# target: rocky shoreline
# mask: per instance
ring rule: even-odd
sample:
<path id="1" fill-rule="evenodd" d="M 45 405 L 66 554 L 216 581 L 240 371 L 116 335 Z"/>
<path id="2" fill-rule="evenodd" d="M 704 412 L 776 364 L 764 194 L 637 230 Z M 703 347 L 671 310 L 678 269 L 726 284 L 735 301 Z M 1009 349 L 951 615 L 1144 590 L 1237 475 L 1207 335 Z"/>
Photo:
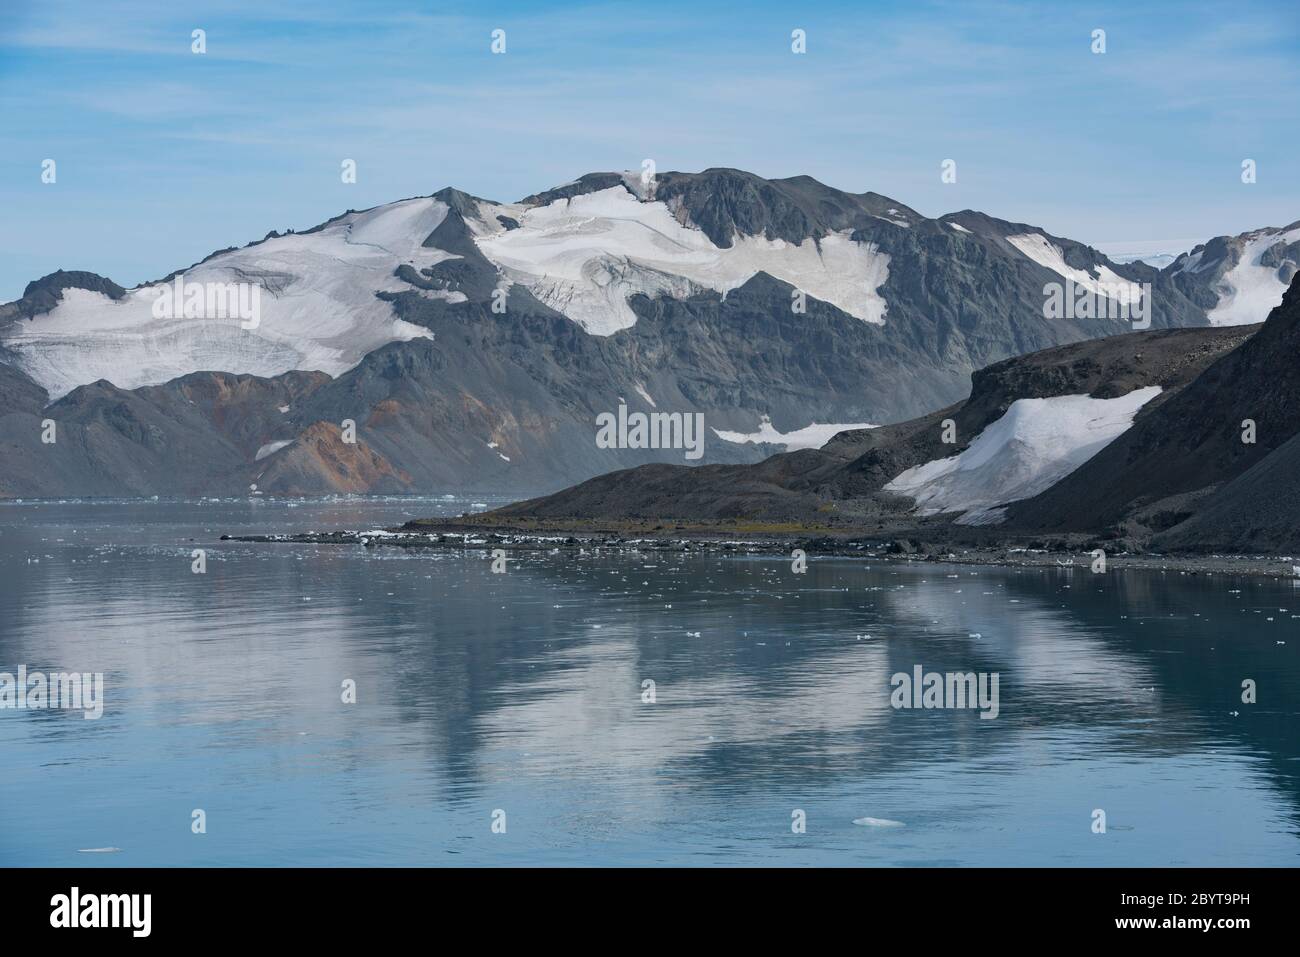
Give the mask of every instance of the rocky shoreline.
<path id="1" fill-rule="evenodd" d="M 1096 541 L 1009 544 L 925 543 L 909 537 L 851 535 L 841 532 L 770 530 L 760 534 L 728 533 L 716 528 L 677 527 L 652 531 L 603 529 L 538 531 L 453 521 L 420 520 L 401 527 L 257 535 L 221 535 L 222 541 L 429 549 L 532 551 L 600 550 L 790 555 L 797 548 L 808 557 L 851 557 L 880 562 L 1091 570 L 1096 561 Z M 1191 575 L 1221 575 L 1300 580 L 1291 556 L 1204 554 L 1160 554 L 1120 551 L 1111 553 L 1105 546 L 1105 571 L 1140 570 Z"/>

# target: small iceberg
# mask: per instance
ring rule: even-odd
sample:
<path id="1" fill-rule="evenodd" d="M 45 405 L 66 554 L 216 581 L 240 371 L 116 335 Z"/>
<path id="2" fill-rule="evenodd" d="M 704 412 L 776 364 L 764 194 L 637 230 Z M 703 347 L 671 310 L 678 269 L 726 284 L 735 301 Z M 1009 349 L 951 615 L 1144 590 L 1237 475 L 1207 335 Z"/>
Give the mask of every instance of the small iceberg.
<path id="1" fill-rule="evenodd" d="M 899 827 L 906 826 L 901 822 L 893 820 L 870 817 L 861 817 L 863 818 L 854 819 L 852 823 L 859 826 L 880 827 Z"/>
<path id="2" fill-rule="evenodd" d="M 108 846 L 110 847 L 88 848 L 78 849 L 77 853 L 116 853 L 121 851 L 120 847 Z"/>

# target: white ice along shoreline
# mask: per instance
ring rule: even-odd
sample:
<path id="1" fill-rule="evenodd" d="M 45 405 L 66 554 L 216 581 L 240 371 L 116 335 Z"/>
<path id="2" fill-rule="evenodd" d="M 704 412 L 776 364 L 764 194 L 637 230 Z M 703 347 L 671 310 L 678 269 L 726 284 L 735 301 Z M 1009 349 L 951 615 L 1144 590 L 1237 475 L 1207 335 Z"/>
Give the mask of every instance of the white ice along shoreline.
<path id="1" fill-rule="evenodd" d="M 1113 399 L 1096 399 L 1086 395 L 1016 400 L 1001 417 L 981 431 L 962 453 L 908 469 L 884 486 L 884 490 L 913 497 L 919 515 L 962 512 L 958 524 L 991 524 L 1001 521 L 1004 513 L 998 506 L 1036 496 L 1078 468 L 1130 427 L 1139 409 L 1162 392 L 1159 386 L 1150 386 Z"/>

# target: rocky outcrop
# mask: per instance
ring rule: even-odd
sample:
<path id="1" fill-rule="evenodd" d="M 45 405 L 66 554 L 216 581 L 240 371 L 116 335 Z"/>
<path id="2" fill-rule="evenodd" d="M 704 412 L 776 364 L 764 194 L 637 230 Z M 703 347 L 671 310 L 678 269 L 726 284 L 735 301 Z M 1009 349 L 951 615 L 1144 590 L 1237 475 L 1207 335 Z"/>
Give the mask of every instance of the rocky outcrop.
<path id="1" fill-rule="evenodd" d="M 264 468 L 255 475 L 255 488 L 265 493 L 295 494 L 318 493 L 323 490 L 335 493 L 394 493 L 408 491 L 411 485 L 410 476 L 398 469 L 362 441 L 345 442 L 343 430 L 336 423 L 318 422 L 310 426 L 289 445 L 268 458 Z"/>
<path id="2" fill-rule="evenodd" d="M 30 318 L 50 311 L 62 300 L 64 291 L 70 288 L 101 293 L 110 300 L 120 300 L 125 294 L 125 289 L 111 280 L 91 272 L 60 270 L 28 283 L 21 298 L 14 302 L 0 306 L 0 324 L 15 317 Z"/>

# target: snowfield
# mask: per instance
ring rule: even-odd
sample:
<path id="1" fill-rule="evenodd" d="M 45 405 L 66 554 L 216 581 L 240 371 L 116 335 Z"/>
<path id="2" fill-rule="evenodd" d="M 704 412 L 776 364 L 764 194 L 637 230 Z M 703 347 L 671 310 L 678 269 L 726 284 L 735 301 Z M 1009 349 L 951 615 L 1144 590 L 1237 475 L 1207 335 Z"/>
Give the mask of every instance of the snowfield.
<path id="1" fill-rule="evenodd" d="M 458 256 L 422 244 L 447 216 L 448 205 L 426 196 L 345 215 L 314 232 L 291 234 L 220 254 L 183 272 L 185 284 L 257 283 L 261 314 L 255 328 L 233 316 L 157 318 L 152 314 L 160 286 L 138 286 L 117 302 L 97 292 L 68 288 L 53 311 L 13 325 L 3 341 L 23 369 L 56 400 L 76 388 L 103 378 L 124 389 L 160 384 L 199 370 L 272 376 L 293 370 L 318 370 L 335 377 L 356 365 L 366 354 L 390 342 L 431 336 L 427 330 L 397 319 L 375 292 L 411 291 L 394 273 L 404 263 L 418 270 Z M 633 183 L 535 207 L 479 201 L 466 220 L 482 252 L 501 271 L 503 288 L 516 281 L 592 335 L 609 335 L 637 321 L 627 301 L 633 295 L 685 297 L 707 289 L 726 294 L 762 270 L 867 322 L 883 323 L 888 306 L 877 290 L 888 278 L 889 257 L 872 244 L 852 242 L 847 233 L 796 244 L 738 235 L 730 249 L 717 248 L 701 230 L 680 222 L 665 203 L 639 200 L 632 190 Z M 419 290 L 420 295 L 463 301 L 460 291 Z M 497 215 L 517 220 L 520 228 L 506 229 Z"/>
<path id="2" fill-rule="evenodd" d="M 997 506 L 1038 495 L 1079 467 L 1129 428 L 1141 407 L 1161 393 L 1160 387 L 1152 385 L 1113 399 L 1095 399 L 1083 394 L 1039 399 L 1021 399 L 1012 403 L 1005 414 L 985 428 L 962 453 L 908 469 L 884 486 L 884 490 L 912 497 L 921 516 L 961 511 L 960 524 L 989 524 L 1002 519 Z"/>
<path id="3" fill-rule="evenodd" d="M 1265 320 L 1271 310 L 1280 304 L 1287 286 L 1278 276 L 1277 268 L 1260 265 L 1260 259 L 1267 250 L 1278 243 L 1290 244 L 1300 240 L 1300 227 L 1284 233 L 1263 230 L 1246 240 L 1237 264 L 1222 276 L 1216 290 L 1219 296 L 1218 305 L 1207 314 L 1212 325 L 1221 326 L 1257 323 Z M 1186 262 L 1181 270 L 1195 272 L 1200 258 L 1199 254 Z"/>
<path id="4" fill-rule="evenodd" d="M 626 301 L 634 295 L 685 297 L 706 288 L 724 293 L 740 286 L 761 270 L 866 322 L 883 323 L 888 306 L 876 290 L 888 279 L 889 257 L 872 244 L 852 242 L 847 233 L 827 236 L 818 244 L 809 238 L 799 245 L 757 236 L 736 236 L 730 249 L 719 248 L 700 230 L 680 222 L 664 202 L 642 202 L 624 186 L 617 186 L 523 210 L 518 217 L 520 228 L 477 237 L 480 250 L 511 280 L 527 287 L 534 296 L 579 324 L 590 334 L 606 336 L 635 324 L 637 318 Z"/>
<path id="5" fill-rule="evenodd" d="M 217 255 L 183 272 L 185 283 L 257 283 L 261 313 L 254 327 L 234 316 L 156 318 L 152 311 L 161 286 L 137 286 L 116 302 L 103 294 L 69 288 L 52 311 L 12 326 L 4 340 L 21 367 L 55 399 L 102 378 L 123 389 L 160 384 L 192 372 L 211 371 L 273 376 L 296 369 L 340 375 L 381 345 L 430 335 L 429 331 L 397 319 L 376 291 L 408 291 L 412 288 L 393 274 L 404 263 L 418 270 L 458 256 L 422 244 L 447 215 L 447 205 L 432 198 L 409 199 L 341 217 L 313 233 L 290 234 Z M 665 203 L 641 202 L 630 183 L 536 207 L 478 202 L 466 221 L 483 253 L 502 273 L 502 286 L 517 282 L 593 335 L 609 335 L 637 322 L 627 300 L 635 294 L 686 296 L 708 289 L 724 295 L 764 271 L 867 322 L 884 322 L 887 304 L 877 291 L 889 276 L 889 258 L 872 243 L 854 243 L 847 233 L 798 244 L 737 235 L 731 248 L 718 248 L 702 231 L 680 221 Z M 421 289 L 420 294 L 461 302 L 463 293 Z M 509 216 L 521 226 L 506 230 L 496 216 Z"/>
<path id="6" fill-rule="evenodd" d="M 432 337 L 428 330 L 396 318 L 389 303 L 375 297 L 378 292 L 411 292 L 413 287 L 394 275 L 400 265 L 419 270 L 459 256 L 422 244 L 449 214 L 447 203 L 424 196 L 345 215 L 314 231 L 286 235 L 218 254 L 182 273 L 185 284 L 256 285 L 260 310 L 256 323 L 225 315 L 155 317 L 160 286 L 136 286 L 117 302 L 100 293 L 68 288 L 52 312 L 11 324 L 0 340 L 19 366 L 57 400 L 79 386 L 104 379 L 125 390 L 160 384 L 200 370 L 272 377 L 293 370 L 317 370 L 336 377 L 355 366 L 365 355 L 391 342 Z M 637 322 L 628 300 L 635 295 L 682 298 L 708 290 L 726 295 L 762 271 L 863 321 L 883 325 L 889 306 L 880 291 L 890 276 L 890 256 L 873 243 L 853 241 L 849 230 L 797 243 L 738 234 L 727 249 L 714 244 L 677 203 L 658 202 L 633 172 L 620 185 L 536 206 L 470 200 L 462 209 L 477 248 L 498 271 L 498 289 L 517 283 L 592 335 L 608 336 Z M 1248 233 L 1240 262 L 1222 277 L 1210 322 L 1222 325 L 1262 321 L 1285 291 L 1276 269 L 1259 264 L 1260 257 L 1275 243 L 1300 240 L 1300 228 Z M 1060 248 L 1040 232 L 1006 236 L 1006 241 L 1029 260 L 1095 293 L 1128 305 L 1137 288 L 1103 263 L 1086 270 L 1069 267 Z M 869 426 L 813 424 L 784 437 L 766 422 L 754 434 L 718 433 L 729 442 L 772 442 L 799 449 L 822 443 L 838 430 Z M 416 295 L 463 303 L 463 292 L 418 288 Z M 1182 260 L 1182 273 L 1206 268 L 1199 253 Z M 890 208 L 882 218 L 908 227 L 907 214 Z M 955 233 L 970 233 L 959 223 L 943 220 Z M 654 401 L 641 385 L 637 393 L 653 407 Z M 519 224 L 508 229 L 502 217 Z"/>
<path id="7" fill-rule="evenodd" d="M 759 431 L 752 433 L 744 433 L 714 429 L 712 430 L 717 436 L 725 441 L 736 443 L 768 443 L 782 445 L 789 451 L 811 448 L 820 448 L 839 432 L 854 430 L 876 428 L 876 424 L 866 423 L 828 424 L 812 423 L 800 429 L 783 434 L 774 428 L 768 416 L 763 416 Z"/>
<path id="8" fill-rule="evenodd" d="M 1133 282 L 1119 275 L 1104 265 L 1095 266 L 1096 276 L 1085 270 L 1073 268 L 1066 263 L 1062 251 L 1041 234 L 1023 234 L 1007 237 L 1007 241 L 1029 259 L 1086 289 L 1094 295 L 1114 299 L 1122 304 L 1135 303 L 1141 291 L 1134 288 Z"/>
<path id="9" fill-rule="evenodd" d="M 418 269 L 453 256 L 420 244 L 445 218 L 447 206 L 431 198 L 408 200 L 345 216 L 314 233 L 291 234 L 218 255 L 184 272 L 186 283 L 258 283 L 261 287 L 258 327 L 245 330 L 238 318 L 154 318 L 153 306 L 158 294 L 153 286 L 136 287 L 117 302 L 97 292 L 68 288 L 53 311 L 16 324 L 4 341 L 24 370 L 56 399 L 80 386 L 103 378 L 124 389 L 160 384 L 198 370 L 274 376 L 292 370 L 320 370 L 335 377 L 358 363 L 366 354 L 390 342 L 431 336 L 427 330 L 394 318 L 389 304 L 374 297 L 377 290 L 397 291 L 411 288 L 392 274 L 404 262 Z"/>

